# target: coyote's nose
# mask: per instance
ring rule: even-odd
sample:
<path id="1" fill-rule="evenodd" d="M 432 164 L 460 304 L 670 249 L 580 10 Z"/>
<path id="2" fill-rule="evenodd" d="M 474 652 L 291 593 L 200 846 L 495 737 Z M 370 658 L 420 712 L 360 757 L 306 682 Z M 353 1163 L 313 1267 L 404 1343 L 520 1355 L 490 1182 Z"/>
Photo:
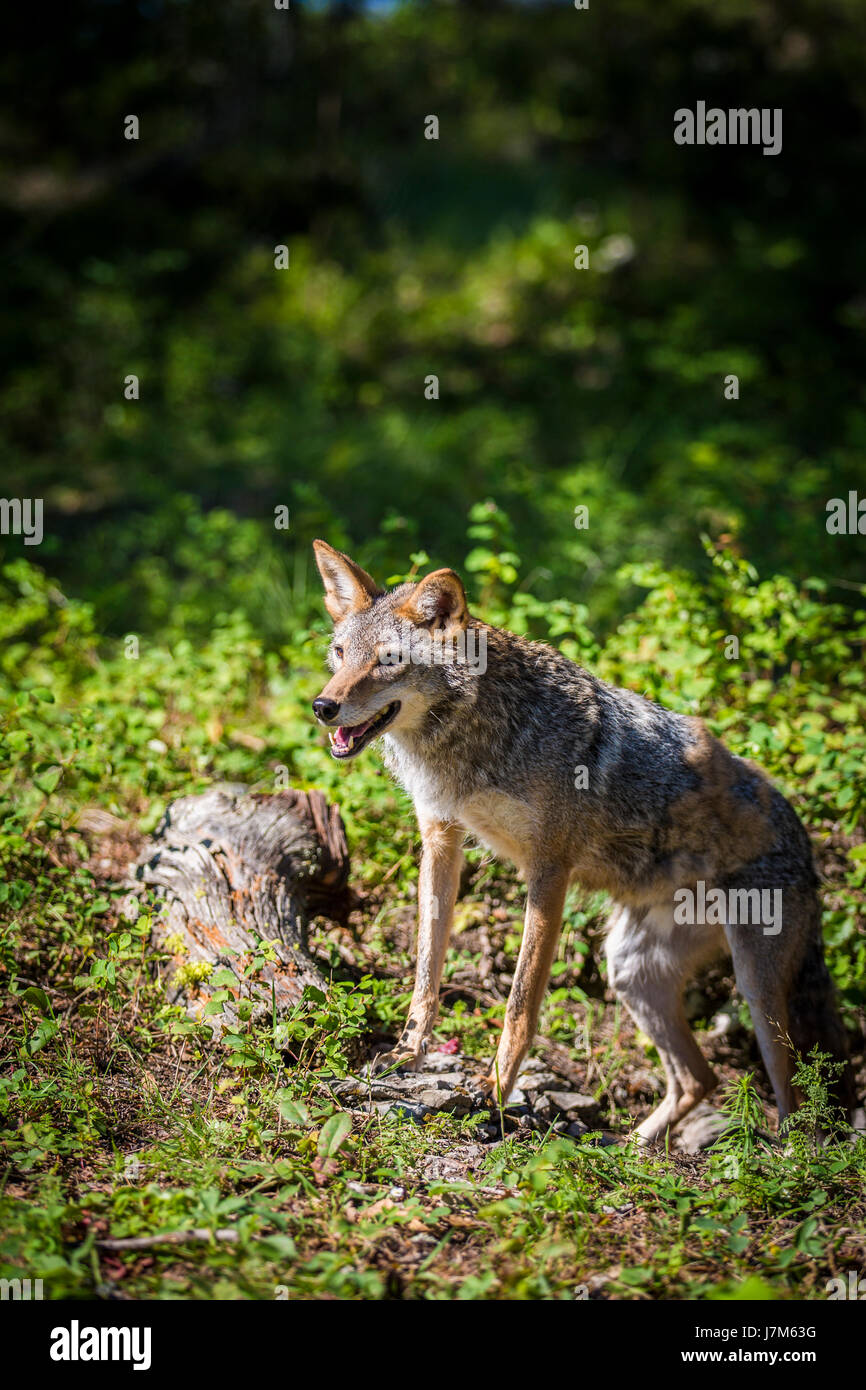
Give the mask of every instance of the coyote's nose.
<path id="1" fill-rule="evenodd" d="M 332 721 L 339 712 L 340 706 L 338 702 L 324 697 L 318 697 L 312 702 L 312 707 L 317 718 L 323 721 L 328 722 Z"/>

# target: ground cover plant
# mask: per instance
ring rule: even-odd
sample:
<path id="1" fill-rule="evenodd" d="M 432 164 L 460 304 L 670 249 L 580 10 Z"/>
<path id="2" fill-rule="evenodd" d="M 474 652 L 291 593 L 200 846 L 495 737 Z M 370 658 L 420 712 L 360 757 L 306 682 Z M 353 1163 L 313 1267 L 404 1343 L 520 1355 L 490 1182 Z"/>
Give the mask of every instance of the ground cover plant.
<path id="1" fill-rule="evenodd" d="M 865 1145 L 835 1127 L 826 1102 L 827 1059 L 803 1058 L 801 1083 L 810 1101 L 781 1145 L 747 1012 L 722 969 L 697 982 L 690 1010 L 705 1026 L 701 1041 L 724 1080 L 725 1139 L 708 1153 L 640 1152 L 626 1138 L 660 1084 L 658 1056 L 606 994 L 598 950 L 604 903 L 572 894 L 534 1055 L 598 1102 L 597 1137 L 526 1131 L 512 1115 L 492 1138 L 479 1115 L 428 1117 L 353 1113 L 334 1088 L 377 1043 L 395 1036 L 411 986 L 416 834 L 407 803 L 369 749 L 345 777 L 334 765 L 306 709 L 319 681 L 327 627 L 311 602 L 283 643 L 267 644 L 241 613 L 225 613 L 199 641 L 169 621 L 137 643 L 99 636 L 89 604 L 70 598 L 38 567 L 19 559 L 3 570 L 0 831 L 2 955 L 2 1276 L 42 1278 L 47 1297 L 275 1298 L 826 1298 L 829 1280 L 863 1265 Z M 623 578 L 644 589 L 644 601 L 603 640 L 593 637 L 586 609 L 569 598 L 543 604 L 518 585 L 520 557 L 499 547 L 508 521 L 491 502 L 471 516 L 468 572 L 488 616 L 549 639 L 603 674 L 688 712 L 702 709 L 735 751 L 758 758 L 792 798 L 812 831 L 824 882 L 825 936 L 862 1086 L 866 959 L 862 757 L 866 612 L 829 602 L 822 585 L 761 576 L 738 554 L 707 541 L 706 577 L 646 568 Z M 318 919 L 311 940 L 331 988 L 309 991 L 286 1025 L 248 1023 L 222 1047 L 168 1001 L 150 926 L 155 905 L 129 903 L 123 877 L 143 838 L 171 798 L 225 779 L 270 789 L 287 770 L 292 784 L 323 787 L 344 809 L 359 901 L 346 927 Z M 461 891 L 436 1040 L 444 1050 L 482 1057 L 501 1017 L 520 932 L 520 884 L 507 870 L 473 849 Z M 739 659 L 725 655 L 725 639 L 740 634 Z M 720 1010 L 729 1014 L 724 1032 L 709 1027 Z"/>
<path id="2" fill-rule="evenodd" d="M 866 1279 L 865 1142 L 839 1129 L 827 1099 L 832 1067 L 818 1054 L 798 1060 L 805 1107 L 781 1142 L 747 1009 L 723 965 L 692 982 L 687 1011 L 719 1076 L 726 1131 L 712 1150 L 638 1150 L 627 1137 L 661 1087 L 660 1058 L 609 993 L 602 956 L 603 897 L 572 891 L 531 1062 L 586 1099 L 590 1129 L 574 1134 L 556 1115 L 534 1130 L 521 1112 L 389 1115 L 352 1100 L 344 1082 L 401 1027 L 412 985 L 418 842 L 411 805 L 385 774 L 375 746 L 341 769 L 309 712 L 322 683 L 328 627 L 309 546 L 321 536 L 386 582 L 454 566 L 479 617 L 552 643 L 605 678 L 706 721 L 731 749 L 762 764 L 810 830 L 821 879 L 824 938 L 862 1097 L 866 1094 L 866 708 L 864 168 L 866 41 L 858 0 L 591 0 L 292 0 L 156 0 L 134 6 L 79 0 L 55 26 L 36 5 L 13 7 L 0 68 L 9 97 L 0 129 L 0 235 L 7 272 L 0 333 L 0 1279 L 42 1280 L 45 1299 L 827 1299 L 834 1279 Z M 156 900 L 129 894 L 128 871 L 171 801 L 228 780 L 262 790 L 320 787 L 346 822 L 354 903 L 346 921 L 314 920 L 310 942 L 327 987 L 310 990 L 287 1021 L 244 1016 L 224 1039 L 186 1015 L 170 989 L 229 986 L 155 944 Z M 490 1060 L 521 935 L 522 887 L 508 867 L 468 850 L 435 1037 L 440 1059 Z M 783 113 L 781 150 L 677 144 L 673 113 L 698 102 Z M 23 501 L 42 506 L 39 544 L 14 522 Z"/>

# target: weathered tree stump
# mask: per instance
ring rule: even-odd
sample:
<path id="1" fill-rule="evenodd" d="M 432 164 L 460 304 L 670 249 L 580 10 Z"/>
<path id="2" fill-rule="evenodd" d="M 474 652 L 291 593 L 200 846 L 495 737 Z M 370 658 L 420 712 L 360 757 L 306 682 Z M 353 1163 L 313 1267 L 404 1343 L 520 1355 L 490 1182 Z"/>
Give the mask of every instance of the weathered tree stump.
<path id="1" fill-rule="evenodd" d="M 298 1001 L 306 985 L 325 986 L 324 978 L 308 952 L 306 936 L 308 918 L 318 912 L 344 920 L 351 896 L 347 886 L 349 862 L 344 829 L 339 812 L 320 792 L 289 789 L 271 794 L 251 793 L 242 785 L 226 784 L 172 803 L 138 859 L 134 878 L 164 897 L 164 907 L 154 927 L 154 939 L 171 953 L 171 963 L 166 972 L 168 998 L 181 1001 L 192 1016 L 211 1025 L 217 1038 L 251 1010 L 254 1020 L 283 1015 Z M 245 970 L 261 952 L 260 940 L 272 943 L 273 962 L 266 960 L 250 979 L 244 978 Z M 218 967 L 207 980 L 196 966 L 203 964 Z"/>

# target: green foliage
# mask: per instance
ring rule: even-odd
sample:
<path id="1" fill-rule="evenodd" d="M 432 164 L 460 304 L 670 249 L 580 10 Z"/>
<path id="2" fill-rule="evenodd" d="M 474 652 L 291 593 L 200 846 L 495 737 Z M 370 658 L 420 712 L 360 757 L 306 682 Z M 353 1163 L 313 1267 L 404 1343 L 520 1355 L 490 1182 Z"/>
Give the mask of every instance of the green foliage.
<path id="1" fill-rule="evenodd" d="M 491 15 L 449 4 L 398 5 L 374 17 L 301 7 L 280 16 L 281 45 L 264 11 L 229 0 L 216 16 L 205 0 L 167 0 L 158 17 L 136 12 L 121 26 L 97 0 L 83 0 L 73 21 L 75 62 L 9 41 L 10 191 L 3 233 L 16 258 L 16 294 L 0 327 L 4 390 L 0 434 L 8 494 L 45 498 L 48 564 L 67 590 L 93 603 L 101 631 L 135 631 L 177 610 L 198 634 L 223 606 L 243 609 L 269 637 L 291 619 L 306 590 L 309 540 L 320 533 L 391 575 L 418 549 L 445 565 L 461 553 L 464 515 L 488 496 L 513 519 L 508 541 L 474 538 L 485 584 L 523 557 L 527 591 L 543 600 L 580 599 L 605 631 L 633 604 L 617 573 L 622 565 L 700 566 L 699 528 L 738 536 L 763 571 L 862 583 L 858 538 L 827 535 L 825 503 L 863 484 L 861 247 L 851 192 L 862 184 L 857 141 L 866 54 L 848 0 L 804 0 L 793 24 L 728 0 L 665 5 L 619 0 L 580 16 L 580 45 L 571 6 L 498 5 Z M 786 111 L 784 163 L 674 145 L 670 120 L 699 69 L 709 105 L 748 85 L 754 103 Z M 121 137 L 117 90 L 139 101 L 147 160 Z M 439 141 L 424 141 L 418 91 L 443 123 Z M 273 524 L 276 505 L 291 510 L 291 547 Z M 50 118 L 52 92 L 73 84 L 60 121 Z M 290 247 L 290 268 L 274 270 L 274 244 Z M 574 245 L 590 247 L 589 270 L 574 270 Z M 124 399 L 125 374 L 140 376 L 140 399 Z M 724 400 L 723 379 L 739 376 L 740 399 Z M 574 529 L 574 506 L 589 506 L 589 529 Z M 423 397 L 428 374 L 439 376 L 439 400 Z M 26 552 L 8 536 L 6 558 Z"/>
<path id="2" fill-rule="evenodd" d="M 724 1093 L 729 1125 L 710 1158 L 706 1181 L 684 1175 L 662 1155 L 513 1137 L 495 1147 L 481 1180 L 431 1185 L 394 1199 L 431 1145 L 471 1142 L 476 1121 L 441 1116 L 421 1128 L 397 1117 L 374 1118 L 359 1132 L 333 1091 L 333 1081 L 353 1070 L 372 1032 L 394 1036 L 407 1008 L 406 977 L 340 978 L 340 954 L 326 941 L 321 947 L 336 973 L 326 993 L 310 988 L 287 1020 L 254 1025 L 248 1009 L 215 1055 L 207 1027 L 187 1020 L 161 987 L 149 909 L 123 917 L 116 892 L 96 879 L 79 822 L 95 809 L 151 826 L 170 798 L 225 777 L 268 787 L 277 769 L 340 798 L 361 883 L 394 884 L 369 932 L 370 948 L 381 953 L 390 916 L 410 909 L 415 863 L 411 817 L 372 752 L 340 780 L 305 707 L 321 679 L 326 626 L 303 593 L 278 635 L 258 631 L 245 607 L 216 612 L 213 536 L 189 508 L 174 549 L 163 550 L 159 564 L 186 572 L 184 602 L 176 612 L 141 583 L 143 622 L 136 657 L 125 639 L 98 633 L 90 604 L 67 596 L 34 565 L 16 560 L 1 574 L 0 628 L 11 635 L 0 663 L 0 962 L 16 1018 L 10 1064 L 0 1079 L 0 1139 L 8 1168 L 29 1186 L 25 1204 L 0 1197 L 4 1229 L 2 1269 L 48 1279 L 52 1297 L 93 1292 L 116 1275 L 92 1239 L 93 1223 L 117 1236 L 233 1227 L 235 1239 L 169 1247 L 139 1274 L 123 1267 L 124 1288 L 161 1296 L 382 1298 L 395 1293 L 386 1268 L 363 1252 L 390 1232 L 430 1235 L 411 1297 L 585 1299 L 590 1270 L 603 1297 L 721 1297 L 820 1295 L 828 1253 L 844 1248 L 839 1216 L 862 1191 L 864 1148 L 835 1136 L 823 1059 L 811 1055 L 796 1073 L 807 1102 L 774 1148 L 750 1075 Z M 545 604 L 526 581 L 508 516 L 491 500 L 470 512 L 468 574 L 482 588 L 487 615 L 589 661 L 603 674 L 690 713 L 703 712 L 735 750 L 757 757 L 794 797 L 834 871 L 823 898 L 830 963 L 849 1013 L 866 999 L 862 785 L 855 772 L 866 720 L 862 672 L 865 614 L 828 601 L 820 583 L 761 577 L 735 553 L 708 544 L 704 576 L 647 565 L 628 571 L 628 584 L 646 598 L 607 638 L 591 631 L 587 611 L 567 595 Z M 593 897 L 570 903 L 542 1028 L 594 1067 L 596 1099 L 609 1105 L 625 1061 L 618 1035 L 594 1040 L 594 1004 L 582 987 L 587 933 L 604 909 Z M 444 1012 L 440 1032 L 469 1055 L 485 1054 L 501 1004 L 472 1010 L 460 999 Z M 157 1084 L 150 1073 L 166 1047 L 184 1048 L 207 1089 L 190 1104 L 169 1073 Z M 612 1214 L 652 1213 L 641 1239 L 612 1266 Z M 106 1078 L 136 1076 L 138 1134 L 132 1157 L 124 1137 L 129 1102 Z M 247 522 L 215 521 L 230 549 L 247 544 Z M 102 1174 L 102 1185 L 79 1192 L 66 1178 L 82 1164 Z M 449 1264 L 454 1232 L 468 1232 L 458 1280 Z M 244 972 L 239 966 L 210 979 L 219 1000 Z M 245 968 L 254 975 L 268 958 L 265 940 Z M 497 880 L 493 866 L 479 866 L 479 886 Z M 409 573 L 421 573 L 430 560 L 415 551 Z M 739 657 L 726 655 L 725 638 L 739 636 Z"/>
<path id="3" fill-rule="evenodd" d="M 392 929 L 413 915 L 415 832 L 406 798 L 385 777 L 375 751 L 339 770 L 307 712 L 321 682 L 327 630 L 308 542 L 320 534 L 387 580 L 457 566 L 475 610 L 681 712 L 704 715 L 733 750 L 758 760 L 795 802 L 819 849 L 829 960 L 849 1022 L 866 1004 L 866 667 L 862 537 L 827 534 L 825 503 L 862 485 L 864 410 L 859 128 L 866 55 L 849 0 L 803 0 L 791 18 L 731 0 L 615 0 L 576 16 L 570 6 L 401 4 L 371 17 L 351 7 L 273 9 L 185 0 L 123 9 L 82 0 L 64 45 L 7 43 L 0 61 L 10 92 L 2 233 L 17 271 L 0 327 L 4 493 L 45 499 L 45 539 L 37 551 L 0 536 L 0 956 L 7 1060 L 0 1074 L 0 1273 L 46 1279 L 49 1297 L 572 1299 L 616 1297 L 822 1297 L 826 1272 L 853 1256 L 844 1231 L 861 1219 L 865 1146 L 836 1137 L 821 1058 L 799 1063 L 806 1104 L 771 1151 L 753 1081 L 746 1075 L 725 1096 L 729 1127 L 705 1171 L 629 1147 L 510 1135 L 465 1182 L 419 1180 L 431 1152 L 475 1146 L 477 1120 L 350 1119 L 332 1089 L 374 1032 L 393 1036 L 405 1012 L 409 956 Z M 335 978 L 276 1026 L 244 1011 L 221 1049 L 166 996 L 148 908 L 128 921 L 89 824 L 121 843 L 154 826 L 171 799 L 225 779 L 270 789 L 278 777 L 340 800 L 359 886 L 373 903 L 365 946 L 394 973 L 340 978 L 341 955 L 326 933 L 318 945 Z M 593 1095 L 619 1123 L 620 1032 L 596 1039 L 587 945 L 604 904 L 571 901 L 543 1026 L 591 1072 Z M 747 87 L 755 104 L 785 109 L 785 163 L 675 147 L 669 119 L 698 72 L 709 105 Z M 479 1056 L 503 1007 L 455 1001 L 440 1032 Z M 106 1254 L 98 1239 L 195 1231 L 213 1234 L 137 1258 Z M 117 92 L 142 113 L 143 155 L 120 139 Z M 441 140 L 423 141 L 421 109 L 440 113 Z M 479 894 L 502 873 L 472 856 Z M 26 38 L 40 14 L 18 6 L 12 21 Z M 286 242 L 291 268 L 274 270 L 273 245 Z M 726 374 L 739 375 L 740 400 L 723 399 Z M 590 269 L 575 271 L 574 245 L 586 243 Z M 140 377 L 140 399 L 123 397 L 126 374 Z M 423 397 L 429 373 L 439 376 L 439 400 Z"/>
<path id="4" fill-rule="evenodd" d="M 760 1157 L 766 1146 L 765 1136 L 761 1136 L 766 1123 L 762 1103 L 754 1088 L 752 1075 L 748 1073 L 730 1082 L 724 1089 L 720 1099 L 720 1112 L 726 1121 L 724 1132 L 713 1146 L 712 1161 L 717 1170 L 734 1183 L 748 1181 L 758 1166 Z"/>
<path id="5" fill-rule="evenodd" d="M 799 1108 L 786 1120 L 785 1137 L 796 1159 L 805 1166 L 819 1156 L 826 1162 L 844 1157 L 848 1139 L 847 1119 L 831 1100 L 832 1083 L 844 1069 L 844 1062 L 835 1062 L 816 1045 L 805 1058 L 799 1058 L 791 1083 L 800 1090 L 802 1098 Z"/>

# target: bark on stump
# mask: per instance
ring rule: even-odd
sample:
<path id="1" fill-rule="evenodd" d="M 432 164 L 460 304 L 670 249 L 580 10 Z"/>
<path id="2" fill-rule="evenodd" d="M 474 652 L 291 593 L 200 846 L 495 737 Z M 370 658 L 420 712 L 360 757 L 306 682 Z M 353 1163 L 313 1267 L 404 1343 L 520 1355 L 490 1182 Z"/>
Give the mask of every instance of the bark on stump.
<path id="1" fill-rule="evenodd" d="M 277 1016 L 286 1015 L 309 984 L 322 988 L 327 984 L 307 949 L 306 931 L 309 917 L 319 912 L 343 920 L 352 896 L 347 887 L 349 864 L 344 828 L 339 812 L 319 791 L 286 790 L 271 794 L 251 793 L 241 785 L 227 784 L 172 802 L 139 858 L 134 877 L 164 898 L 165 906 L 154 926 L 154 939 L 172 953 L 166 973 L 168 999 L 182 1002 L 191 1016 L 212 1026 L 216 1038 L 239 1025 L 238 1002 L 251 1000 L 254 1020 L 269 1018 L 275 1003 Z M 260 951 L 257 938 L 272 942 L 274 963 L 266 962 L 249 981 L 243 978 L 245 969 Z M 214 980 L 196 981 L 188 967 L 199 962 L 214 966 Z"/>

